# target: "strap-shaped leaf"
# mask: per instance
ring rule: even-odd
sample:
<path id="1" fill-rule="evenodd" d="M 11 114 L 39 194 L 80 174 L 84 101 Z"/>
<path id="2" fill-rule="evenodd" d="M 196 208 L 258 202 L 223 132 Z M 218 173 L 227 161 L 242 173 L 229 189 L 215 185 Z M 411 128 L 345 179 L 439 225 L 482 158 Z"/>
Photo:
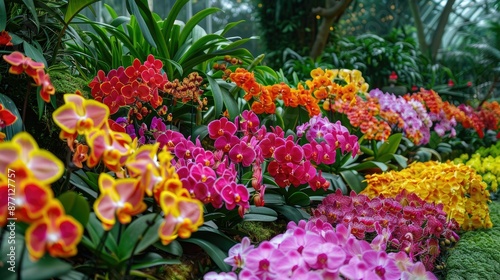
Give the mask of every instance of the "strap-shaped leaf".
<path id="1" fill-rule="evenodd" d="M 192 31 L 198 23 L 209 15 L 220 11 L 220 9 L 212 7 L 200 11 L 187 21 L 179 37 L 178 44 L 179 47 L 181 45 L 185 42 Z"/>

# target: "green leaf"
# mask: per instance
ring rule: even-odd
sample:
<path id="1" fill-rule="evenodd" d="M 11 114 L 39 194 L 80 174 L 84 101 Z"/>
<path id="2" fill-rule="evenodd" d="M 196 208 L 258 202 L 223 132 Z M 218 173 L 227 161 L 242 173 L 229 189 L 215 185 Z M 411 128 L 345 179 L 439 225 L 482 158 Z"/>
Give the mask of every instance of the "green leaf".
<path id="1" fill-rule="evenodd" d="M 356 171 L 350 170 L 345 170 L 340 172 L 340 174 L 345 181 L 346 181 L 348 186 L 357 193 L 359 193 L 363 190 L 364 190 L 366 183 L 364 184 L 361 182 L 365 179 L 364 178 L 358 175 Z"/>
<path id="2" fill-rule="evenodd" d="M 139 260 L 138 260 L 136 264 L 132 265 L 132 269 L 136 270 L 149 268 L 152 267 L 161 265 L 180 264 L 181 264 L 180 260 L 178 259 L 166 259 L 164 258 L 160 255 L 156 253 L 150 252 L 148 252 L 148 253 Z"/>
<path id="3" fill-rule="evenodd" d="M 214 117 L 217 118 L 221 115 L 223 107 L 224 102 L 223 100 L 222 91 L 218 83 L 215 79 L 208 75 L 207 74 L 207 79 L 209 82 L 213 97 L 214 101 L 215 113 Z"/>
<path id="4" fill-rule="evenodd" d="M 380 156 L 387 154 L 392 154 L 396 153 L 402 138 L 402 133 L 396 133 L 392 135 L 380 146 L 378 150 L 377 155 Z"/>
<path id="5" fill-rule="evenodd" d="M 254 221 L 271 222 L 277 220 L 277 213 L 273 209 L 266 207 L 257 207 L 253 205 L 250 208 L 249 212 L 245 214 L 243 220 L 246 221 Z"/>
<path id="6" fill-rule="evenodd" d="M 193 29 L 198 23 L 209 15 L 217 12 L 221 10 L 220 9 L 212 7 L 204 9 L 197 13 L 188 20 L 183 28 L 179 37 L 178 45 L 180 48 L 180 45 L 184 44 Z"/>
<path id="7" fill-rule="evenodd" d="M 285 204 L 285 200 L 283 196 L 279 194 L 272 193 L 266 192 L 264 195 L 264 201 L 266 205 L 283 205 Z"/>
<path id="8" fill-rule="evenodd" d="M 303 213 L 298 209 L 289 205 L 283 205 L 279 206 L 277 205 L 271 207 L 281 214 L 290 221 L 293 221 L 297 223 L 301 220 L 304 219 L 308 219 L 309 217 L 307 213 Z"/>
<path id="9" fill-rule="evenodd" d="M 143 11 L 144 7 L 141 5 L 141 9 L 138 8 L 141 3 L 142 5 L 141 0 L 136 1 L 134 0 L 127 0 L 128 4 L 130 8 L 130 14 L 135 16 L 136 19 L 138 23 L 143 36 L 149 44 L 155 48 L 157 48 L 157 45 L 152 35 L 148 25 L 145 20 L 141 12 L 148 13 L 150 13 L 149 9 L 149 7 L 147 11 Z M 147 20 L 151 20 L 151 17 L 148 17 Z M 150 24 L 154 24 L 156 23 L 148 22 Z M 139 1 L 139 4 L 135 3 Z M 158 35 L 160 34 L 156 34 L 154 35 Z"/>
<path id="10" fill-rule="evenodd" d="M 403 156 L 398 154 L 394 154 L 393 157 L 396 161 L 402 168 L 406 168 L 408 163 L 408 159 L 407 158 Z"/>
<path id="11" fill-rule="evenodd" d="M 136 249 L 135 248 L 134 254 L 138 254 L 148 247 L 154 243 L 159 240 L 158 231 L 159 227 L 162 222 L 162 220 L 157 213 L 152 213 L 140 217 L 127 226 L 126 230 L 123 232 L 118 248 L 117 252 L 117 256 L 123 261 L 129 259 L 132 255 L 132 251 L 136 243 L 139 242 Z M 143 237 L 142 235 L 145 229 L 147 229 Z"/>
<path id="12" fill-rule="evenodd" d="M 230 271 L 231 267 L 227 264 L 223 260 L 228 257 L 227 253 L 223 251 L 218 247 L 214 244 L 208 241 L 202 239 L 196 238 L 189 238 L 181 241 L 184 242 L 195 244 L 202 248 L 211 258 L 217 265 L 222 271 L 226 272 Z"/>
<path id="13" fill-rule="evenodd" d="M 67 191 L 58 197 L 62 204 L 65 210 L 66 214 L 73 216 L 84 228 L 86 226 L 89 219 L 90 212 L 90 208 L 88 202 L 80 195 L 73 191 Z"/>
<path id="14" fill-rule="evenodd" d="M 368 169 L 373 168 L 377 168 L 381 170 L 381 171 L 385 171 L 388 169 L 387 165 L 381 162 L 375 161 L 366 161 L 358 164 L 357 163 L 347 166 L 343 167 L 343 169 L 350 170 L 354 170 L 359 171 Z"/>
<path id="15" fill-rule="evenodd" d="M 1 31 L 5 30 L 7 19 L 7 14 L 5 5 L 5 1 L 3 0 L 2 0 L 0 2 L 0 31 Z"/>
<path id="16" fill-rule="evenodd" d="M 87 224 L 86 229 L 89 234 L 91 243 L 87 244 L 92 249 L 96 250 L 100 242 L 102 237 L 106 234 L 106 239 L 104 244 L 111 252 L 116 253 L 118 246 L 116 241 L 112 235 L 105 232 L 100 221 L 96 216 L 94 212 L 89 215 L 89 219 Z M 117 258 L 113 261 L 117 262 Z"/>
<path id="17" fill-rule="evenodd" d="M 39 29 L 40 25 L 38 16 L 35 5 L 33 0 L 23 0 L 24 3 L 28 9 L 31 14 L 32 17 L 29 19 L 33 19 L 35 22 L 37 29 Z M 4 25 L 4 28 L 0 28 L 0 31 L 4 30 L 5 27 Z M 0 13 L 0 17 L 1 19 L 1 15 Z M 3 2 L 5 1 L 0 1 Z M 1 3 L 0 5 L 1 7 Z"/>
<path id="18" fill-rule="evenodd" d="M 231 248 L 238 243 L 233 239 L 229 237 L 217 229 L 209 226 L 204 225 L 197 230 L 199 231 L 193 232 L 192 237 L 207 240 L 215 244 L 222 250 L 227 252 Z"/>
<path id="19" fill-rule="evenodd" d="M 234 118 L 240 114 L 240 112 L 239 107 L 237 102 L 231 95 L 228 90 L 222 90 L 223 100 L 227 110 L 228 110 L 229 115 L 229 119 L 234 120 Z"/>
<path id="20" fill-rule="evenodd" d="M 48 68 L 48 65 L 46 60 L 42 52 L 41 51 L 30 44 L 28 42 L 24 41 L 23 44 L 25 55 L 29 57 L 35 61 L 44 63 L 45 67 Z"/>
<path id="21" fill-rule="evenodd" d="M 0 279 L 5 280 L 13 280 L 17 279 L 17 273 L 20 272 L 20 279 L 40 280 L 57 278 L 69 272 L 72 268 L 71 264 L 56 258 L 51 257 L 47 254 L 36 262 L 34 262 L 30 259 L 28 251 L 26 250 L 24 237 L 22 236 L 20 232 L 16 232 L 15 239 L 9 239 L 9 234 L 3 234 L 0 244 L 2 244 L 0 252 L 2 256 L 3 267 L 0 270 Z M 7 269 L 12 266 L 7 262 L 8 254 L 12 254 L 11 247 L 14 243 L 7 242 L 11 240 L 15 241 L 15 251 L 13 252 L 16 257 L 15 264 L 15 273 Z M 24 256 L 22 260 L 19 258 L 23 255 Z"/>
<path id="22" fill-rule="evenodd" d="M 68 7 L 65 13 L 64 21 L 67 24 L 83 9 L 89 5 L 93 3 L 99 1 L 97 0 L 68 0 Z"/>
<path id="23" fill-rule="evenodd" d="M 163 251 L 176 256 L 182 256 L 183 254 L 183 249 L 181 245 L 178 240 L 173 240 L 172 242 L 167 245 L 163 245 L 161 242 L 157 242 L 153 244 L 154 246 L 155 247 Z"/>
<path id="24" fill-rule="evenodd" d="M 302 206 L 304 207 L 309 205 L 310 204 L 310 200 L 308 195 L 300 191 L 297 191 L 288 197 L 287 202 L 288 205 L 295 206 L 295 205 Z"/>

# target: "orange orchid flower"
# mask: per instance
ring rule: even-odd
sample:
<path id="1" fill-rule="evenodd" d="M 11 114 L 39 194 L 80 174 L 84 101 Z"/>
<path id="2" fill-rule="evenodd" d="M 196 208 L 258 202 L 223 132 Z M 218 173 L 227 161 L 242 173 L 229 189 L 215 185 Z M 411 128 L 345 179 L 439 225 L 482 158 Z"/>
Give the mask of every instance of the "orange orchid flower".
<path id="1" fill-rule="evenodd" d="M 125 224 L 130 223 L 132 216 L 136 215 L 144 211 L 147 206 L 143 201 L 144 195 L 144 190 L 140 188 L 140 185 L 137 179 L 129 178 L 119 179 L 115 180 L 113 177 L 106 173 L 101 173 L 98 180 L 100 195 L 94 203 L 94 209 L 96 216 L 100 219 L 105 230 L 110 230 L 116 222 L 116 217 L 120 223 Z"/>
<path id="2" fill-rule="evenodd" d="M 16 123 L 17 118 L 12 112 L 5 108 L 4 108 L 3 104 L 0 103 L 0 128 L 3 128 L 7 126 L 12 125 L 15 121 Z"/>
<path id="3" fill-rule="evenodd" d="M 41 98 L 46 102 L 50 102 L 50 96 L 55 94 L 55 89 L 50 79 L 49 74 L 46 74 L 44 70 L 42 69 L 36 69 L 36 75 L 32 78 L 34 78 L 35 82 L 38 86 L 42 86 L 40 93 Z"/>
<path id="4" fill-rule="evenodd" d="M 31 77 L 37 77 L 37 69 L 44 69 L 45 67 L 44 63 L 40 62 L 35 62 L 29 57 L 25 56 L 21 52 L 15 51 L 10 54 L 3 56 L 4 60 L 10 64 L 9 73 L 14 74 L 20 75 L 24 72 Z"/>
<path id="5" fill-rule="evenodd" d="M 32 260 L 39 260 L 47 250 L 52 257 L 70 257 L 76 255 L 77 251 L 77 246 L 81 239 L 83 234 L 83 226 L 72 217 L 65 214 L 62 204 L 57 199 L 52 199 L 49 204 L 42 218 L 30 225 L 26 231 L 25 235 L 27 248 Z"/>
<path id="6" fill-rule="evenodd" d="M 87 134 L 94 129 L 100 129 L 109 117 L 109 110 L 107 106 L 95 100 L 88 100 L 77 94 L 65 94 L 64 96 L 65 104 L 54 111 L 53 118 L 55 122 L 61 129 L 69 134 L 73 134 L 76 132 L 79 134 Z"/>
<path id="7" fill-rule="evenodd" d="M 39 149 L 38 145 L 31 135 L 26 132 L 20 132 L 9 142 L 4 142 L 0 143 L 0 172 L 6 175 L 9 167 L 10 169 L 12 164 L 19 160 L 21 161 L 32 176 L 43 184 L 51 184 L 61 177 L 64 170 L 64 165 L 57 157 L 48 151 Z"/>
<path id="8" fill-rule="evenodd" d="M 197 231 L 199 226 L 203 225 L 203 205 L 199 200 L 190 198 L 187 189 L 182 190 L 186 193 L 183 195 L 177 195 L 168 191 L 162 191 L 160 198 L 160 205 L 165 215 L 165 219 L 162 223 L 159 229 L 159 235 L 163 244 L 166 245 L 177 238 L 177 236 L 184 238 L 189 238 L 192 232 Z"/>
<path id="9" fill-rule="evenodd" d="M 137 144 L 137 139 L 132 140 L 128 134 L 121 132 L 117 132 L 110 129 L 107 121 L 100 130 L 95 130 L 87 136 L 87 143 L 91 149 L 91 152 L 87 161 L 87 166 L 94 167 L 101 159 L 107 167 L 112 171 L 119 172 L 125 164 L 128 158 L 133 152 Z"/>
<path id="10" fill-rule="evenodd" d="M 72 160 L 73 164 L 79 168 L 83 168 L 83 167 L 82 163 L 86 161 L 88 158 L 89 147 L 87 145 L 81 144 L 77 144 L 76 151 L 74 152 Z"/>

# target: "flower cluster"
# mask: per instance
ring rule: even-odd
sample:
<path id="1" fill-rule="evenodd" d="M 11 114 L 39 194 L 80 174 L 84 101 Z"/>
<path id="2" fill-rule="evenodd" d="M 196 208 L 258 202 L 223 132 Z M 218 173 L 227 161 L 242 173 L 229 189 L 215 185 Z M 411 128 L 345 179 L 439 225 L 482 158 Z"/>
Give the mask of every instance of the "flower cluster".
<path id="1" fill-rule="evenodd" d="M 455 127 L 457 123 L 457 119 L 464 120 L 464 114 L 454 105 L 444 101 L 441 98 L 435 91 L 421 88 L 420 91 L 412 94 L 408 94 L 403 97 L 407 100 L 413 100 L 422 103 L 425 107 L 429 116 L 433 130 L 442 138 L 448 131 L 450 137 L 455 137 L 456 134 Z"/>
<path id="2" fill-rule="evenodd" d="M 167 147 L 160 149 L 160 144 L 149 144 L 136 148 L 137 144 L 125 131 L 123 127 L 114 122 L 109 121 L 109 110 L 107 106 L 95 100 L 88 100 L 77 94 L 66 94 L 64 98 L 66 103 L 57 109 L 53 115 L 55 123 L 62 129 L 61 136 L 72 143 L 76 137 L 83 136 L 90 149 L 90 154 L 86 163 L 90 168 L 101 162 L 110 170 L 117 174 L 118 180 L 106 173 L 101 173 L 98 182 L 100 194 L 94 205 L 94 210 L 97 216 L 101 221 L 104 229 L 109 230 L 113 227 L 117 220 L 123 224 L 130 223 L 133 216 L 143 212 L 146 208 L 144 201 L 145 195 L 154 196 L 155 200 L 160 206 L 165 216 L 165 220 L 160 229 L 159 235 L 163 243 L 167 244 L 177 237 L 188 238 L 203 222 L 203 204 L 198 200 L 193 198 L 181 181 L 172 164 L 172 156 Z M 75 155 L 81 155 L 82 151 L 77 149 Z M 112 127 L 118 127 L 116 132 Z"/>
<path id="3" fill-rule="evenodd" d="M 318 219 L 314 221 L 301 221 L 297 224 L 293 222 L 288 223 L 286 232 L 260 244 L 256 247 L 251 246 L 249 238 L 245 237 L 241 243 L 236 245 L 229 250 L 229 257 L 224 260 L 233 267 L 233 272 L 220 274 L 211 271 L 204 276 L 204 280 L 227 279 L 339 279 L 344 278 L 353 279 L 437 279 L 432 273 L 427 271 L 421 262 L 413 262 L 405 252 L 391 253 L 385 253 L 387 236 L 380 227 L 380 232 L 371 243 L 358 239 L 350 233 L 350 229 L 341 224 L 335 227 Z"/>
<path id="4" fill-rule="evenodd" d="M 50 79 L 49 74 L 46 73 L 44 69 L 45 67 L 44 63 L 40 62 L 34 62 L 30 57 L 24 56 L 21 52 L 15 51 L 10 54 L 3 56 L 4 60 L 10 64 L 9 73 L 13 74 L 18 75 L 25 73 L 32 78 L 37 86 L 41 86 L 40 95 L 42 99 L 46 102 L 50 102 L 51 95 L 54 95 L 55 89 Z"/>
<path id="5" fill-rule="evenodd" d="M 131 106 L 130 113 L 134 113 L 140 119 L 149 113 L 146 106 L 142 106 L 145 102 L 155 109 L 162 105 L 163 101 L 161 94 L 168 80 L 166 74 L 162 73 L 163 63 L 152 55 L 149 55 L 143 64 L 136 58 L 131 66 L 114 69 L 105 74 L 103 70 L 99 70 L 97 76 L 90 82 L 91 94 L 94 99 L 107 105 L 112 116 L 123 106 Z"/>
<path id="6" fill-rule="evenodd" d="M 374 89 L 369 92 L 370 96 L 378 99 L 381 111 L 388 111 L 396 113 L 401 118 L 401 122 L 398 123 L 398 127 L 401 127 L 406 137 L 419 146 L 425 144 L 430 140 L 430 127 L 432 124 L 431 119 L 424 107 L 420 102 L 413 100 L 407 100 L 401 96 L 397 97 L 393 94 L 384 93 L 378 89 Z"/>
<path id="7" fill-rule="evenodd" d="M 483 181 L 488 184 L 488 189 L 493 193 L 498 192 L 498 186 L 500 182 L 500 142 L 496 142 L 498 143 L 488 148 L 481 147 L 473 154 L 469 158 L 469 154 L 464 154 L 454 159 L 454 164 L 464 164 L 473 168 L 476 172 L 482 176 Z"/>
<path id="8" fill-rule="evenodd" d="M 313 210 L 313 220 L 320 219 L 329 222 L 334 226 L 341 224 L 350 229 L 352 234 L 359 239 L 367 239 L 376 232 L 376 226 L 386 229 L 386 234 L 389 241 L 386 250 L 391 251 L 403 251 L 409 254 L 410 258 L 415 261 L 421 261 L 428 270 L 433 270 L 437 259 L 440 255 L 445 246 L 452 245 L 459 240 L 459 236 L 454 232 L 459 229 L 458 224 L 452 219 L 448 221 L 442 204 L 427 203 L 415 194 L 404 191 L 393 198 L 375 197 L 371 199 L 364 195 L 351 192 L 350 196 L 345 196 L 338 189 L 336 193 L 328 195 L 317 208 Z"/>
<path id="9" fill-rule="evenodd" d="M 489 214 L 488 201 L 489 203 L 489 191 L 486 190 L 487 186 L 473 168 L 460 164 L 457 165 L 450 162 L 444 163 L 430 161 L 425 163 L 417 162 L 411 164 L 406 168 L 400 171 L 392 171 L 380 174 L 372 174 L 366 176 L 367 186 L 362 193 L 372 198 L 377 196 L 394 197 L 404 190 L 408 192 L 413 193 L 430 203 L 442 203 L 445 211 L 450 219 L 455 219 L 464 230 L 468 230 L 480 228 L 491 228 L 492 224 Z"/>
<path id="10" fill-rule="evenodd" d="M 0 226 L 4 227 L 10 218 L 16 219 L 17 222 L 25 222 L 29 225 L 25 232 L 26 246 L 32 260 L 38 260 L 47 252 L 54 257 L 69 257 L 77 254 L 77 246 L 83 235 L 83 226 L 71 216 L 67 215 L 60 201 L 56 199 L 50 185 L 61 177 L 64 169 L 62 162 L 49 152 L 38 148 L 36 141 L 27 132 L 22 132 L 15 135 L 10 142 L 0 143 Z"/>
<path id="11" fill-rule="evenodd" d="M 173 96 L 177 100 L 181 100 L 181 102 L 186 103 L 192 101 L 198 103 L 198 109 L 201 110 L 206 105 L 200 98 L 204 91 L 200 89 L 201 82 L 203 82 L 203 78 L 196 72 L 192 72 L 186 77 L 182 81 L 182 82 L 177 79 L 173 81 L 167 81 L 164 87 L 164 91 L 169 94 Z"/>

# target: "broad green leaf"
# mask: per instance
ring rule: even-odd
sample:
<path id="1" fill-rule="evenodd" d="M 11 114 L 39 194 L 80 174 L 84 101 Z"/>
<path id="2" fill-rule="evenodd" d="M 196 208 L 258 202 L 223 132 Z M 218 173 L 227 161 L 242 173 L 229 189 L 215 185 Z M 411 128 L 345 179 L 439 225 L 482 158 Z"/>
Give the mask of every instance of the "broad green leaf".
<path id="1" fill-rule="evenodd" d="M 380 146 L 376 155 L 381 156 L 385 154 L 392 154 L 396 153 L 402 138 L 402 133 L 396 133 L 392 135 Z"/>
<path id="2" fill-rule="evenodd" d="M 393 157 L 396 161 L 402 168 L 406 168 L 408 163 L 408 159 L 405 157 L 401 155 L 397 154 L 393 154 Z"/>
<path id="3" fill-rule="evenodd" d="M 162 29 L 167 32 L 170 32 L 173 28 L 173 26 L 180 12 L 189 0 L 177 0 L 171 8 L 165 21 L 164 21 Z M 172 49 L 173 45 L 169 45 L 170 49 Z M 171 36 L 169 36 L 164 37 L 167 38 Z M 170 56 L 166 58 L 171 58 Z M 177 38 L 174 39 L 177 40 Z"/>
<path id="4" fill-rule="evenodd" d="M 101 241 L 101 238 L 105 238 L 104 244 L 111 252 L 115 253 L 118 247 L 117 242 L 111 234 L 106 233 L 102 226 L 101 222 L 99 220 L 96 216 L 94 212 L 92 212 L 89 217 L 88 223 L 87 224 L 86 229 L 90 236 L 92 244 L 92 249 L 96 250 L 99 245 Z"/>
<path id="5" fill-rule="evenodd" d="M 0 3 L 0 31 L 5 30 L 7 19 L 7 14 L 5 5 L 5 1 L 3 0 L 1 0 Z"/>
<path id="6" fill-rule="evenodd" d="M 266 192 L 264 195 L 264 201 L 266 205 L 281 205 L 285 204 L 285 200 L 282 195 L 273 193 Z"/>
<path id="7" fill-rule="evenodd" d="M 193 232 L 192 237 L 207 240 L 217 245 L 221 250 L 225 251 L 229 251 L 230 247 L 231 248 L 238 243 L 233 239 L 229 237 L 217 229 L 209 226 L 202 226 L 195 232 Z"/>
<path id="8" fill-rule="evenodd" d="M 68 6 L 66 11 L 65 14 L 64 20 L 67 25 L 81 10 L 95 2 L 99 1 L 97 0 L 68 0 Z"/>
<path id="9" fill-rule="evenodd" d="M 308 195 L 300 191 L 299 191 L 290 195 L 287 200 L 287 205 L 294 206 L 296 205 L 306 207 L 304 206 L 308 206 L 310 204 L 310 200 Z"/>
<path id="10" fill-rule="evenodd" d="M 207 79 L 209 82 L 211 88 L 212 94 L 214 100 L 215 114 L 214 118 L 219 118 L 222 112 L 224 102 L 223 100 L 222 91 L 218 83 L 215 79 L 208 75 L 207 74 Z"/>
<path id="11" fill-rule="evenodd" d="M 258 221 L 269 222 L 277 220 L 277 213 L 273 209 L 266 207 L 257 207 L 252 205 L 250 208 L 249 212 L 245 214 L 243 220 L 246 221 Z"/>
<path id="12" fill-rule="evenodd" d="M 30 258 L 27 250 L 25 244 L 24 236 L 18 231 L 14 239 L 9 239 L 15 241 L 15 250 L 16 251 L 10 252 L 11 247 L 14 243 L 8 242 L 9 234 L 2 234 L 2 240 L 0 240 L 1 248 L 0 253 L 2 257 L 3 266 L 0 270 L 0 279 L 5 280 L 16 280 L 18 275 L 17 273 L 20 272 L 20 279 L 40 280 L 57 278 L 69 272 L 72 267 L 68 262 L 52 257 L 47 254 L 36 262 L 33 262 Z M 16 258 L 14 265 L 15 273 L 7 269 L 12 266 L 7 262 L 8 258 L 8 254 L 13 254 L 15 254 Z M 24 258 L 21 260 L 21 255 Z"/>
<path id="13" fill-rule="evenodd" d="M 215 33 L 220 35 L 223 36 L 231 29 L 237 25 L 241 23 L 245 22 L 245 20 L 240 20 L 240 21 L 228 23 L 224 28 L 225 29 L 215 32 Z"/>
<path id="14" fill-rule="evenodd" d="M 281 214 L 287 219 L 290 221 L 293 221 L 297 223 L 301 220 L 303 219 L 307 219 L 310 217 L 307 217 L 298 209 L 289 205 L 282 205 L 280 206 L 272 206 L 275 210 Z"/>
<path id="15" fill-rule="evenodd" d="M 182 256 L 183 254 L 183 249 L 181 245 L 178 240 L 173 240 L 172 242 L 167 245 L 163 245 L 161 242 L 157 242 L 153 244 L 154 246 L 155 247 L 163 251 L 176 256 Z"/>
<path id="16" fill-rule="evenodd" d="M 90 212 L 90 208 L 88 202 L 80 195 L 73 191 L 67 191 L 58 197 L 62 204 L 65 210 L 66 214 L 73 216 L 84 228 L 86 226 L 89 219 Z"/>
<path id="17" fill-rule="evenodd" d="M 208 134 L 208 130 L 206 125 L 198 125 L 200 126 L 196 126 L 196 127 L 191 136 L 192 136 L 192 139 L 196 139 L 199 138 L 201 142 Z"/>
<path id="18" fill-rule="evenodd" d="M 181 263 L 179 259 L 166 259 L 164 258 L 160 255 L 156 253 L 150 252 L 147 253 L 147 254 L 142 257 L 138 260 L 135 262 L 138 262 L 133 265 L 132 264 L 132 269 L 136 270 L 149 268 L 152 267 L 162 265 L 181 264 Z"/>
<path id="19" fill-rule="evenodd" d="M 222 271 L 226 272 L 230 271 L 231 267 L 227 264 L 223 260 L 228 257 L 227 253 L 223 251 L 218 247 L 214 244 L 208 241 L 202 239 L 196 238 L 188 238 L 190 239 L 185 239 L 181 241 L 195 244 L 202 248 L 212 259 Z"/>
<path id="20" fill-rule="evenodd" d="M 24 3 L 28 9 L 31 14 L 31 18 L 30 19 L 35 21 L 36 27 L 38 30 L 40 26 L 40 25 L 37 11 L 33 0 L 23 0 Z M 4 30 L 5 27 L 4 25 L 4 28 L 0 28 L 0 31 Z M 1 15 L 0 13 L 0 17 L 1 19 Z M 0 1 L 3 2 L 5 1 Z M 1 3 L 0 6 L 2 5 Z"/>
<path id="21" fill-rule="evenodd" d="M 345 170 L 340 172 L 340 174 L 345 181 L 349 187 L 357 193 L 360 193 L 367 186 L 361 182 L 364 178 L 358 175 L 356 171 L 349 170 Z"/>
<path id="22" fill-rule="evenodd" d="M 234 120 L 234 118 L 240 114 L 240 112 L 239 107 L 237 102 L 231 95 L 228 90 L 221 90 L 221 92 L 223 96 L 224 105 L 225 105 L 227 110 L 228 110 L 229 115 L 229 119 Z"/>
<path id="23" fill-rule="evenodd" d="M 133 254 L 138 254 L 151 245 L 155 243 L 159 239 L 158 232 L 159 227 L 163 220 L 156 213 L 152 213 L 140 217 L 127 226 L 125 230 L 122 234 L 117 253 L 118 257 L 123 261 L 129 259 L 132 255 L 132 251 L 136 243 L 139 242 Z"/>
<path id="24" fill-rule="evenodd" d="M 40 50 L 36 48 L 32 45 L 25 41 L 24 40 L 23 44 L 25 55 L 38 62 L 40 62 L 44 63 L 45 67 L 49 67 L 48 66 L 47 62 L 43 54 Z"/>
<path id="25" fill-rule="evenodd" d="M 146 13 L 150 14 L 149 7 L 145 11 L 143 5 L 140 4 L 144 4 L 140 1 L 142 0 L 134 1 L 136 0 L 127 0 L 128 4 L 130 8 L 130 14 L 135 16 L 136 19 L 142 32 L 142 34 L 148 43 L 155 48 L 157 48 L 157 45 L 154 39 L 153 40 L 153 35 L 150 29 L 150 25 L 154 24 L 156 23 L 149 22 L 150 17 L 147 16 Z M 146 19 L 144 18 L 142 13 L 146 14 Z M 146 20 L 148 20 L 148 23 L 146 23 Z M 155 34 L 155 36 L 157 35 L 161 35 L 159 34 Z M 138 7 L 141 6 L 141 9 Z"/>
<path id="26" fill-rule="evenodd" d="M 209 15 L 217 12 L 221 10 L 220 9 L 212 7 L 204 9 L 197 13 L 187 21 L 179 36 L 178 45 L 180 48 L 180 45 L 184 44 L 188 37 L 191 33 L 193 29 L 198 23 Z"/>
<path id="27" fill-rule="evenodd" d="M 346 166 L 343 168 L 342 169 L 350 170 L 354 170 L 359 171 L 368 169 L 373 168 L 377 168 L 381 170 L 381 171 L 385 171 L 388 169 L 387 165 L 381 162 L 375 161 L 365 161 L 367 162 L 357 163 L 351 164 L 353 165 Z"/>

